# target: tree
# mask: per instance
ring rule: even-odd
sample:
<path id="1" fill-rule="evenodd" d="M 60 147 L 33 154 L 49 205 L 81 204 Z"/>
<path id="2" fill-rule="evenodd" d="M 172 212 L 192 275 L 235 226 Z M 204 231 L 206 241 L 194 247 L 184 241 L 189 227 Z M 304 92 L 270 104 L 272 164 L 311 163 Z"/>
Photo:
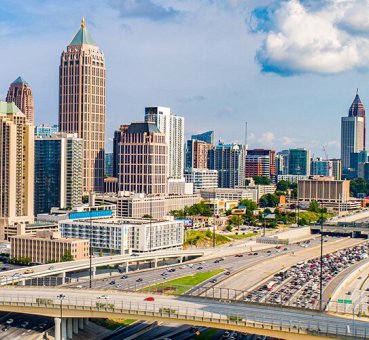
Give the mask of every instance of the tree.
<path id="1" fill-rule="evenodd" d="M 82 198 L 82 203 L 85 204 L 89 202 L 89 196 L 87 195 L 83 195 Z"/>
<path id="2" fill-rule="evenodd" d="M 228 223 L 229 225 L 238 227 L 244 223 L 244 221 L 242 217 L 238 215 L 234 215 L 229 219 Z"/>
<path id="3" fill-rule="evenodd" d="M 314 200 L 310 202 L 309 207 L 309 211 L 319 213 L 320 211 L 319 203 L 315 200 Z"/>
<path id="4" fill-rule="evenodd" d="M 253 177 L 253 178 L 256 185 L 270 185 L 272 182 L 270 178 L 265 176 L 257 176 Z"/>
<path id="5" fill-rule="evenodd" d="M 142 218 L 148 219 L 152 219 L 152 216 L 149 214 L 144 214 Z"/>
<path id="6" fill-rule="evenodd" d="M 281 191 L 286 192 L 289 187 L 290 187 L 290 183 L 287 181 L 282 180 L 278 182 L 277 185 L 276 189 L 279 191 Z"/>
<path id="7" fill-rule="evenodd" d="M 367 181 L 366 181 L 362 178 L 357 178 L 350 181 L 350 191 L 352 196 L 357 197 L 357 196 L 359 193 L 363 193 L 366 195 L 367 195 L 369 190 L 368 191 L 369 186 Z"/>
<path id="8" fill-rule="evenodd" d="M 240 206 L 244 206 L 246 207 L 246 211 L 250 211 L 251 212 L 258 209 L 258 208 L 257 204 L 253 201 L 248 199 L 242 199 L 244 200 L 240 200 L 239 204 Z"/>
<path id="9" fill-rule="evenodd" d="M 262 207 L 275 207 L 278 205 L 279 201 L 279 199 L 277 195 L 268 193 L 262 196 L 259 201 L 259 205 Z"/>
<path id="10" fill-rule="evenodd" d="M 233 228 L 233 226 L 229 224 L 226 226 L 226 230 L 231 232 Z"/>
<path id="11" fill-rule="evenodd" d="M 70 251 L 65 251 L 65 252 L 61 259 L 61 262 L 73 261 L 74 259 L 74 258 Z"/>

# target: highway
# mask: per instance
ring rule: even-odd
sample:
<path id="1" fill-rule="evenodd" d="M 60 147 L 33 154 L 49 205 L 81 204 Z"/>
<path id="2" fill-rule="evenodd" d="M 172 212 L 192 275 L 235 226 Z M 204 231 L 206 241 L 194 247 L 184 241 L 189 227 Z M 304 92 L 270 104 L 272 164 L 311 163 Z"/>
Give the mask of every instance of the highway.
<path id="1" fill-rule="evenodd" d="M 262 324 L 274 324 L 285 329 L 296 332 L 300 330 L 323 331 L 345 333 L 349 330 L 352 325 L 351 321 L 340 317 L 294 309 L 288 309 L 270 306 L 252 305 L 246 303 L 230 304 L 197 298 L 166 296 L 155 296 L 155 302 L 144 302 L 146 294 L 132 293 L 125 294 L 123 300 L 120 292 L 109 292 L 109 296 L 102 297 L 101 292 L 93 290 L 83 291 L 58 287 L 58 289 L 44 288 L 41 293 L 38 288 L 4 288 L 0 290 L 0 309 L 11 309 L 7 301 L 13 301 L 12 306 L 16 303 L 25 304 L 35 303 L 32 308 L 37 308 L 36 298 L 42 298 L 51 301 L 57 306 L 50 305 L 47 309 L 41 305 L 38 312 L 44 315 L 54 315 L 59 312 L 58 302 L 56 295 L 61 293 L 66 296 L 63 302 L 64 309 L 63 315 L 68 316 L 69 311 L 75 315 L 78 309 L 81 316 L 90 314 L 90 308 L 100 312 L 95 303 L 110 304 L 114 309 L 103 309 L 100 317 L 119 317 L 121 310 L 132 311 L 132 318 L 140 318 L 140 315 L 152 315 L 156 313 L 155 319 L 159 322 L 164 309 L 168 311 L 165 318 L 171 315 L 181 323 L 192 323 L 196 319 L 196 324 L 201 324 L 201 320 L 216 320 L 213 327 L 225 327 L 217 320 L 228 320 L 232 316 L 246 320 L 251 325 Z M 369 323 L 357 320 L 355 324 L 355 330 L 361 334 L 369 334 Z M 232 328 L 232 322 L 228 326 Z M 255 332 L 259 329 L 255 327 Z"/>
<path id="2" fill-rule="evenodd" d="M 267 260 L 268 262 L 274 258 L 280 258 L 285 253 L 297 252 L 301 250 L 316 246 L 321 243 L 319 239 L 313 239 L 306 246 L 307 248 L 302 248 L 297 244 L 293 244 L 284 246 L 280 249 L 275 249 L 275 245 L 269 245 L 269 248 L 253 252 L 246 251 L 246 249 L 240 249 L 236 255 L 224 256 L 223 260 L 219 261 L 222 257 L 204 261 L 200 260 L 202 259 L 191 261 L 190 267 L 186 264 L 180 264 L 164 268 L 153 269 L 148 271 L 125 273 L 114 275 L 108 278 L 92 280 L 92 288 L 114 289 L 121 290 L 135 290 L 182 276 L 192 275 L 201 272 L 206 272 L 221 268 L 225 272 L 229 271 L 230 275 L 221 274 L 216 277 L 218 283 L 224 280 L 229 281 L 228 277 L 238 272 L 262 263 Z M 345 240 L 332 237 L 327 237 L 327 244 L 334 242 L 338 244 L 348 242 Z M 89 287 L 89 281 L 81 281 L 70 286 L 75 287 L 85 288 Z M 210 287 L 214 286 L 210 279 L 200 285 L 202 287 Z M 174 272 L 168 272 L 168 268 L 174 269 Z M 168 274 L 163 276 L 164 271 Z M 136 281 L 142 279 L 141 283 Z M 235 257 L 242 255 L 242 257 Z M 200 267 L 203 269 L 198 269 Z"/>
<path id="3" fill-rule="evenodd" d="M 262 262 L 262 266 L 258 265 L 247 268 L 241 272 L 224 280 L 216 285 L 219 288 L 224 288 L 238 290 L 251 290 L 273 276 L 274 274 L 286 269 L 301 261 L 317 257 L 320 253 L 320 240 L 317 239 L 310 242 L 307 248 L 300 248 L 296 251 L 291 251 L 279 257 L 270 258 L 266 261 Z M 323 253 L 326 254 L 364 242 L 364 240 L 360 239 L 327 237 L 325 238 L 329 241 L 324 243 Z"/>

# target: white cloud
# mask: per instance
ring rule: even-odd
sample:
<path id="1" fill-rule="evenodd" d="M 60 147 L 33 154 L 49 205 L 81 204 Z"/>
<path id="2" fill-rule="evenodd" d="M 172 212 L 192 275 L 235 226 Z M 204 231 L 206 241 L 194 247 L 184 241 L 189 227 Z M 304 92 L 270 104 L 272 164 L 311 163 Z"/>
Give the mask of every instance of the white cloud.
<path id="1" fill-rule="evenodd" d="M 312 0 L 291 0 L 289 1 L 276 1 L 274 6 L 254 9 L 250 22 L 251 28 L 254 32 L 262 32 L 266 33 L 263 43 L 257 54 L 257 59 L 265 72 L 273 72 L 286 75 L 309 72 L 313 73 L 332 74 L 341 72 L 356 68 L 369 68 L 369 38 L 361 33 L 369 32 L 369 9 L 367 0 L 324 0 L 320 1 Z"/>
<path id="2" fill-rule="evenodd" d="M 258 143 L 259 143 L 265 146 L 270 146 L 274 144 L 275 137 L 273 133 L 271 132 L 266 132 L 262 133 L 261 137 L 257 139 Z"/>

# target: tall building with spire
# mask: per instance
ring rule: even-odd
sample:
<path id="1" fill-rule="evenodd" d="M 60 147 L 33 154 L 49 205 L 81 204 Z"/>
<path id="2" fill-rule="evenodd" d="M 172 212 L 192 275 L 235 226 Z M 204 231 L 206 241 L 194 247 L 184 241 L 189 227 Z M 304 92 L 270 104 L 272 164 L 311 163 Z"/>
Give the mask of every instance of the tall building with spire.
<path id="1" fill-rule="evenodd" d="M 87 193 L 92 191 L 103 192 L 104 188 L 104 161 L 105 139 L 105 119 L 106 93 L 105 89 L 106 73 L 104 56 L 86 29 L 85 20 L 82 18 L 81 27 L 71 42 L 67 47 L 67 50 L 62 52 L 59 70 L 59 128 L 61 132 L 76 133 L 83 141 L 83 192 Z"/>
<path id="2" fill-rule="evenodd" d="M 31 87 L 23 78 L 19 76 L 16 80 L 12 82 L 7 93 L 6 102 L 14 102 L 19 109 L 25 114 L 27 119 L 30 124 L 34 125 L 34 100 Z"/>
<path id="3" fill-rule="evenodd" d="M 365 109 L 363 105 L 357 92 L 353 102 L 349 109 L 348 116 L 341 118 L 341 153 L 342 165 L 343 169 L 347 169 L 351 167 L 350 164 L 350 157 L 351 153 L 359 152 L 365 150 L 366 136 L 366 122 Z"/>

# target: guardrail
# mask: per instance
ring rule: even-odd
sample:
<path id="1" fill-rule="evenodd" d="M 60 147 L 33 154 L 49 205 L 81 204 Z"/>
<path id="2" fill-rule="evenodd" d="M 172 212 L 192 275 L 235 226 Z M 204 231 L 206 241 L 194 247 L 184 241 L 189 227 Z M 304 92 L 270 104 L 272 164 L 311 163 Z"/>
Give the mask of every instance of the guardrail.
<path id="1" fill-rule="evenodd" d="M 80 311 L 80 318 L 90 314 L 88 312 L 95 312 L 94 317 L 100 313 L 102 318 L 106 317 L 107 313 L 119 315 L 129 315 L 134 318 L 140 319 L 144 319 L 148 317 L 158 319 L 162 318 L 175 320 L 178 322 L 200 324 L 210 323 L 220 325 L 225 328 L 230 328 L 230 326 L 249 327 L 259 329 L 299 334 L 314 335 L 325 337 L 329 336 L 342 337 L 346 339 L 366 339 L 369 334 L 369 326 L 365 327 L 353 324 L 351 329 L 349 320 L 331 320 L 328 322 L 323 322 L 317 321 L 312 317 L 294 321 L 285 316 L 276 314 L 276 317 L 269 316 L 262 312 L 232 313 L 214 313 L 203 310 L 181 306 L 166 305 L 151 303 L 136 303 L 124 301 L 108 300 L 67 298 L 63 300 L 62 307 L 56 299 L 45 297 L 41 297 L 22 295 L 16 296 L 2 296 L 0 303 L 0 309 L 7 310 L 7 307 L 16 307 L 21 308 L 24 313 L 33 308 L 48 310 L 58 311 L 63 308 L 63 315 L 68 316 L 68 311 L 73 309 L 73 313 Z M 39 314 L 49 315 L 46 311 Z"/>

